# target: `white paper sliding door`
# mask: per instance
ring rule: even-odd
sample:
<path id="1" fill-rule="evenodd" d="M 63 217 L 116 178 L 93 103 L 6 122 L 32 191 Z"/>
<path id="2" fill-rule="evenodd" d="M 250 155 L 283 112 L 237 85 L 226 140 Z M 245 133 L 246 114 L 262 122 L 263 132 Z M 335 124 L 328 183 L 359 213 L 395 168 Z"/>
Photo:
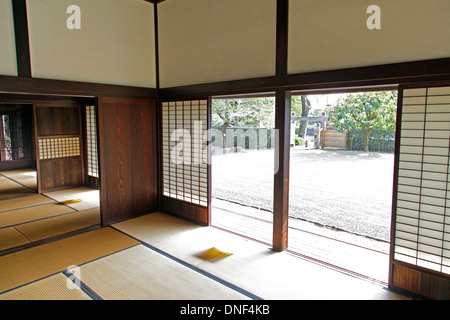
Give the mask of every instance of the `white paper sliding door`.
<path id="1" fill-rule="evenodd" d="M 163 197 L 167 197 L 192 204 L 204 207 L 208 207 L 208 136 L 207 132 L 208 126 L 208 99 L 203 100 L 171 101 L 162 103 L 162 114 L 161 131 L 162 141 L 161 145 L 162 149 L 162 193 Z"/>
<path id="2" fill-rule="evenodd" d="M 449 166 L 450 136 L 450 87 L 430 87 L 428 88 L 403 89 L 401 124 L 400 123 L 397 191 L 395 207 L 393 260 L 399 261 L 450 275 L 450 211 Z"/>
<path id="3" fill-rule="evenodd" d="M 87 175 L 95 178 L 99 178 L 98 157 L 97 134 L 97 126 L 96 113 L 95 106 L 85 106 L 86 135 L 86 139 L 87 161 Z"/>

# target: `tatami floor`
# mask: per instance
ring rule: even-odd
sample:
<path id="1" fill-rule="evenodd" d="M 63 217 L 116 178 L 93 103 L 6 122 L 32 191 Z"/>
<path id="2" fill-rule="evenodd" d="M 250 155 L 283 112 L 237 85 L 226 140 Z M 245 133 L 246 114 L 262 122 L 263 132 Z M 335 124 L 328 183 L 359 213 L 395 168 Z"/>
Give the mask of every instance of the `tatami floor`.
<path id="1" fill-rule="evenodd" d="M 381 299 L 394 300 L 406 298 L 377 285 L 329 269 L 302 259 L 285 252 L 280 253 L 274 252 L 266 245 L 211 227 L 202 227 L 164 213 L 153 213 L 113 225 L 6 255 L 0 257 L 0 299 L 124 299 L 193 300 L 274 299 L 278 300 L 303 299 L 311 300 L 320 299 L 353 299 L 376 300 Z"/>
<path id="2" fill-rule="evenodd" d="M 98 193 L 89 188 L 78 188 L 41 195 L 33 191 L 32 172 L 20 172 L 1 173 L 0 179 L 19 190 L 19 194 L 13 195 L 2 191 L 0 201 L 0 257 L 0 300 L 58 300 L 62 299 L 77 300 L 125 300 L 134 299 L 173 300 L 244 300 L 248 299 L 291 300 L 362 300 L 402 300 L 407 298 L 390 291 L 383 287 L 345 274 L 285 252 L 280 253 L 272 251 L 270 246 L 212 227 L 202 227 L 167 214 L 157 212 L 109 226 L 49 241 L 55 235 L 85 228 L 99 222 L 98 205 Z M 33 246 L 29 245 L 41 239 L 48 240 Z M 21 249 L 8 252 L 8 248 Z"/>
<path id="3" fill-rule="evenodd" d="M 12 171 L 0 172 L 0 252 L 31 244 L 39 241 L 100 224 L 99 198 L 98 191 L 85 187 L 81 187 L 41 194 L 37 194 L 36 177 L 36 170 L 16 170 Z"/>

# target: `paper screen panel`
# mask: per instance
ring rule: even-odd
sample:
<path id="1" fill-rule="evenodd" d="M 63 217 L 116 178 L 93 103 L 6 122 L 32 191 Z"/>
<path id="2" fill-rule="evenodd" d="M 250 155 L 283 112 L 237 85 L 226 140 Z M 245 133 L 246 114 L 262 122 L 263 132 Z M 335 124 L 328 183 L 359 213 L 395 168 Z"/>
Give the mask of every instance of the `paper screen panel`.
<path id="1" fill-rule="evenodd" d="M 99 178 L 98 161 L 98 157 L 97 134 L 96 115 L 95 110 L 95 106 L 87 106 L 85 111 L 86 113 L 86 140 L 87 146 L 86 144 L 87 150 L 87 170 L 88 175 L 94 177 Z"/>
<path id="2" fill-rule="evenodd" d="M 400 138 L 398 180 L 395 230 L 394 259 L 439 272 L 450 274 L 450 210 L 446 207 L 450 207 L 449 178 L 450 98 L 450 87 L 410 89 L 403 90 L 403 98 Z"/>
<path id="3" fill-rule="evenodd" d="M 190 100 L 186 101 L 171 101 L 162 103 L 162 125 L 161 129 L 162 137 L 162 155 L 163 195 L 172 198 L 206 207 L 208 199 L 208 170 L 206 156 L 207 141 L 206 137 L 208 113 L 207 108 L 207 100 Z"/>

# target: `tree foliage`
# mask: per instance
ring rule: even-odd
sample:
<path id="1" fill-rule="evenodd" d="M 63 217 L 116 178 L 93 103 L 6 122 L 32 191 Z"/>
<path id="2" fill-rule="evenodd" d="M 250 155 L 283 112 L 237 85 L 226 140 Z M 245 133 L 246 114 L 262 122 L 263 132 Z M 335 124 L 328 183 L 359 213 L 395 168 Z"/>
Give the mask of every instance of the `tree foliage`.
<path id="1" fill-rule="evenodd" d="M 268 97 L 261 97 L 256 98 L 230 99 L 212 99 L 212 126 L 221 129 L 222 135 L 223 147 L 224 149 L 226 144 L 225 139 L 226 131 L 228 127 L 241 127 L 264 128 L 273 128 L 274 124 L 274 107 L 275 103 L 274 98 Z"/>
<path id="2" fill-rule="evenodd" d="M 377 129 L 385 131 L 390 131 L 395 130 L 396 117 L 397 91 L 384 91 L 382 92 L 373 92 L 355 93 L 349 94 L 345 97 L 338 100 L 333 108 L 329 112 L 329 119 L 337 130 L 341 132 L 347 131 L 360 130 L 365 133 L 365 152 L 369 151 L 368 146 L 369 144 L 370 134 L 373 129 Z"/>
<path id="3" fill-rule="evenodd" d="M 214 99 L 212 102 L 213 126 L 221 128 L 231 126 L 240 127 L 238 126 L 259 127 L 272 128 L 274 125 L 274 99 L 269 97 L 264 98 L 227 99 Z"/>
<path id="4" fill-rule="evenodd" d="M 304 111 L 303 108 L 302 100 L 302 96 L 294 95 L 291 98 L 291 113 L 295 113 L 295 116 L 298 117 L 303 116 L 303 115 L 305 112 L 306 111 L 306 117 L 309 110 L 309 109 Z"/>

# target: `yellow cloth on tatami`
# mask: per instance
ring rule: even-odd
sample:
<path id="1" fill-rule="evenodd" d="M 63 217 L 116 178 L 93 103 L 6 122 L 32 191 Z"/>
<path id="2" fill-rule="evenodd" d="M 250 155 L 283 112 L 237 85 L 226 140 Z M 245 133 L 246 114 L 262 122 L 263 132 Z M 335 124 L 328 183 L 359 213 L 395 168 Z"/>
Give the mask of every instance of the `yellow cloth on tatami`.
<path id="1" fill-rule="evenodd" d="M 206 260 L 219 259 L 227 257 L 231 255 L 232 255 L 232 253 L 226 252 L 218 249 L 214 247 L 212 247 L 212 248 L 205 251 L 196 256 L 198 256 L 198 257 Z"/>

